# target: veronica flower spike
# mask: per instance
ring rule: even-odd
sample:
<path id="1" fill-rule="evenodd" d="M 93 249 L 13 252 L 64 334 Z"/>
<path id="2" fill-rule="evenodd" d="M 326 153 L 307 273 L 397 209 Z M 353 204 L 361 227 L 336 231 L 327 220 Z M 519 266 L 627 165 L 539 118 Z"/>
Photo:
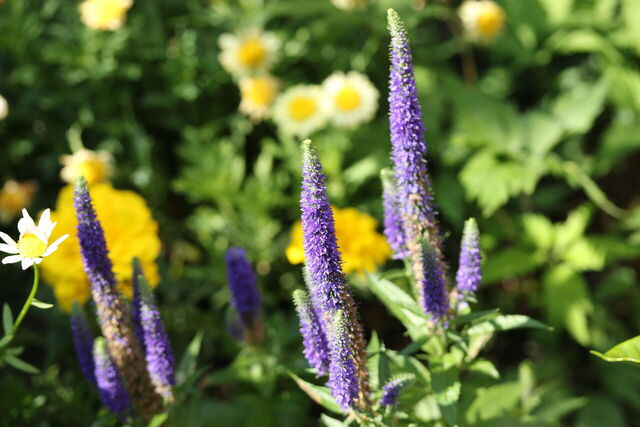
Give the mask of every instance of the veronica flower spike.
<path id="1" fill-rule="evenodd" d="M 457 289 L 462 295 L 472 295 L 477 289 L 481 280 L 481 255 L 479 245 L 479 233 L 477 224 L 474 218 L 470 218 L 465 222 L 460 250 L 459 267 L 456 275 Z"/>
<path id="2" fill-rule="evenodd" d="M 0 238 L 5 242 L 0 244 L 0 250 L 11 255 L 3 258 L 2 263 L 7 264 L 20 262 L 23 270 L 35 265 L 40 264 L 44 258 L 50 255 L 57 250 L 60 244 L 69 237 L 68 233 L 62 236 L 49 245 L 49 239 L 56 223 L 51 221 L 50 216 L 50 209 L 46 209 L 41 215 L 37 225 L 24 208 L 22 211 L 23 216 L 18 223 L 18 230 L 20 234 L 18 242 L 14 241 L 10 236 L 0 231 Z"/>

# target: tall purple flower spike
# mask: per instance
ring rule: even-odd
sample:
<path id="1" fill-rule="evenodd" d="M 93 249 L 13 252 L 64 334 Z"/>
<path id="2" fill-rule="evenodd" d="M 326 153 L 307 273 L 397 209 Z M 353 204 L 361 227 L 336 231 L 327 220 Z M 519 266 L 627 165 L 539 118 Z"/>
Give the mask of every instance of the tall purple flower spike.
<path id="1" fill-rule="evenodd" d="M 296 290 L 293 294 L 293 298 L 300 324 L 300 332 L 303 338 L 303 343 L 304 349 L 303 353 L 310 366 L 316 369 L 318 376 L 323 376 L 328 374 L 329 370 L 329 351 L 326 334 L 321 325 L 311 301 L 307 293 L 302 290 Z"/>
<path id="2" fill-rule="evenodd" d="M 109 353 L 107 343 L 104 338 L 100 337 L 95 339 L 93 346 L 93 357 L 95 361 L 95 376 L 98 391 L 102 401 L 109 410 L 115 414 L 122 420 L 131 407 L 131 403 L 117 368 Z"/>
<path id="3" fill-rule="evenodd" d="M 227 250 L 225 257 L 227 269 L 227 274 L 228 284 L 231 295 L 231 302 L 239 318 L 243 331 L 243 336 L 245 340 L 253 343 L 261 341 L 263 333 L 263 327 L 261 319 L 262 302 L 260 293 L 257 286 L 256 276 L 252 267 L 246 257 L 246 250 L 240 247 L 232 247 Z"/>
<path id="4" fill-rule="evenodd" d="M 398 403 L 399 394 L 414 380 L 414 376 L 410 374 L 406 374 L 394 378 L 389 381 L 383 388 L 383 393 L 380 402 L 382 406 L 396 407 Z"/>
<path id="5" fill-rule="evenodd" d="M 93 337 L 84 314 L 78 304 L 74 301 L 72 308 L 72 313 L 70 322 L 73 340 L 77 358 L 79 362 L 81 372 L 92 386 L 96 387 L 96 380 L 94 372 L 93 345 Z"/>
<path id="6" fill-rule="evenodd" d="M 343 410 L 347 410 L 355 405 L 359 394 L 359 382 L 353 344 L 351 338 L 348 322 L 340 309 L 335 314 L 333 321 L 329 329 L 330 364 L 328 385 L 329 385 L 332 395 Z"/>
<path id="7" fill-rule="evenodd" d="M 421 243 L 422 254 L 423 278 L 420 288 L 422 293 L 420 300 L 424 311 L 432 316 L 432 320 L 437 321 L 442 319 L 446 316 L 448 309 L 448 299 L 446 291 L 444 275 L 437 262 L 435 251 L 428 241 L 423 240 Z"/>
<path id="8" fill-rule="evenodd" d="M 392 155 L 401 214 L 413 271 L 418 286 L 425 284 L 425 272 L 424 259 L 421 248 L 421 242 L 426 239 L 433 249 L 436 262 L 434 267 L 442 271 L 438 274 L 444 278 L 442 292 L 446 292 L 446 264 L 442 253 L 440 232 L 438 226 L 426 161 L 427 147 L 424 137 L 424 126 L 414 77 L 412 56 L 406 31 L 402 22 L 394 10 L 388 9 L 388 20 L 391 36 L 390 57 L 391 61 L 389 87 L 390 129 L 392 148 Z M 419 294 L 424 294 L 424 290 L 420 290 Z M 435 312 L 433 317 L 439 317 Z"/>
<path id="9" fill-rule="evenodd" d="M 147 371 L 143 353 L 135 334 L 128 306 L 117 290 L 111 262 L 109 258 L 103 230 L 97 218 L 86 182 L 83 178 L 79 178 L 75 191 L 74 203 L 78 222 L 77 231 L 84 268 L 91 285 L 91 292 L 96 308 L 97 315 L 102 334 L 106 339 L 110 354 L 122 376 L 125 387 L 132 400 L 138 414 L 145 420 L 149 420 L 162 410 L 162 399 L 155 391 Z"/>
<path id="10" fill-rule="evenodd" d="M 406 238 L 398 198 L 398 194 L 395 182 L 393 171 L 384 168 L 381 172 L 381 177 L 383 185 L 384 230 L 385 236 L 393 252 L 393 259 L 403 259 L 408 256 L 408 252 L 406 244 Z"/>
<path id="11" fill-rule="evenodd" d="M 469 218 L 465 223 L 461 245 L 459 261 L 459 267 L 456 275 L 457 289 L 461 294 L 472 294 L 476 292 L 480 283 L 482 277 L 481 272 L 481 255 L 479 245 L 479 231 L 475 219 Z"/>
<path id="12" fill-rule="evenodd" d="M 146 364 L 149 375 L 157 393 L 169 400 L 173 400 L 172 387 L 175 383 L 175 360 L 168 336 L 162 322 L 158 306 L 152 291 L 142 272 L 139 262 L 134 260 L 134 275 L 136 276 L 134 292 L 139 295 L 134 311 L 138 313 L 139 325 L 136 329 L 141 332 L 140 341 L 144 342 Z"/>
<path id="13" fill-rule="evenodd" d="M 355 304 L 342 269 L 342 262 L 336 239 L 334 218 L 327 196 L 326 179 L 316 151 L 308 139 L 301 144 L 302 156 L 301 218 L 303 233 L 303 243 L 310 287 L 311 300 L 324 330 L 328 332 L 338 310 L 342 310 L 349 330 L 356 362 L 356 369 L 359 380 L 359 394 L 356 404 L 360 409 L 366 406 L 369 390 L 365 343 Z"/>

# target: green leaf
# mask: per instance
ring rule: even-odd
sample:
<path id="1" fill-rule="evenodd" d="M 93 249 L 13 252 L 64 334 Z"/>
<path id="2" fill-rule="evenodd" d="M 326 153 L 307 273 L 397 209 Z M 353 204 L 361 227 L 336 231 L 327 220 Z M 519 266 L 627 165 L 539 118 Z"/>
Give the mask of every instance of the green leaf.
<path id="1" fill-rule="evenodd" d="M 459 370 L 454 362 L 451 354 L 446 354 L 441 360 L 433 359 L 430 365 L 432 377 L 432 387 L 435 393 L 437 402 L 447 423 L 452 426 L 458 425 L 457 416 L 457 411 L 458 401 L 460 396 L 461 384 L 459 380 Z"/>
<path id="2" fill-rule="evenodd" d="M 548 251 L 553 245 L 555 237 L 555 229 L 553 224 L 543 215 L 532 213 L 527 213 L 522 216 L 523 225 L 527 239 L 533 243 L 538 248 L 544 251 Z"/>
<path id="3" fill-rule="evenodd" d="M 168 413 L 162 413 L 154 416 L 150 421 L 147 426 L 148 427 L 159 427 L 168 419 L 169 415 Z"/>
<path id="4" fill-rule="evenodd" d="M 493 419 L 509 412 L 515 408 L 520 401 L 521 393 L 521 388 L 520 383 L 516 381 L 512 381 L 485 388 L 478 389 L 476 397 L 467 411 L 466 416 L 467 422 L 472 425 L 480 421 Z"/>
<path id="5" fill-rule="evenodd" d="M 500 374 L 494 364 L 488 360 L 484 359 L 477 359 L 470 364 L 466 369 L 470 372 L 485 375 L 491 378 L 496 379 L 500 379 Z"/>
<path id="6" fill-rule="evenodd" d="M 599 82 L 578 82 L 568 91 L 563 92 L 552 104 L 552 113 L 569 132 L 576 133 L 584 133 L 592 127 L 596 118 L 602 111 L 606 97 L 608 88 L 605 80 L 603 79 Z"/>
<path id="7" fill-rule="evenodd" d="M 609 362 L 624 362 L 639 366 L 640 366 L 640 335 L 623 342 L 615 346 L 603 354 L 593 350 L 592 349 L 591 353 Z"/>
<path id="8" fill-rule="evenodd" d="M 6 303 L 3 306 L 3 314 L 2 318 L 4 331 L 5 332 L 5 336 L 10 334 L 12 330 L 13 326 L 13 317 L 10 306 Z"/>
<path id="9" fill-rule="evenodd" d="M 459 315 L 452 319 L 451 324 L 454 325 L 463 325 L 469 323 L 473 321 L 477 321 L 497 317 L 500 313 L 499 309 L 492 309 L 494 310 L 489 310 L 474 312 L 467 314 L 463 315 Z"/>
<path id="10" fill-rule="evenodd" d="M 342 414 L 343 412 L 340 406 L 335 401 L 327 387 L 316 385 L 305 381 L 291 372 L 288 373 L 294 380 L 300 388 L 302 390 L 315 402 L 322 406 L 326 409 L 338 414 Z"/>
<path id="11" fill-rule="evenodd" d="M 34 298 L 31 303 L 31 305 L 37 308 L 44 309 L 49 309 L 53 307 L 54 305 L 52 304 L 43 302 L 38 300 Z"/>
<path id="12" fill-rule="evenodd" d="M 565 222 L 556 226 L 556 239 L 554 247 L 555 252 L 561 255 L 573 244 L 584 236 L 585 231 L 590 221 L 592 210 L 588 205 L 583 205 L 578 208 L 570 212 Z"/>
<path id="13" fill-rule="evenodd" d="M 543 278 L 545 305 L 547 309 L 549 320 L 553 325 L 564 325 L 573 337 L 582 345 L 587 345 L 591 340 L 588 324 L 588 315 L 594 310 L 590 299 L 587 285 L 582 277 L 566 264 L 561 264 L 549 269 Z"/>
<path id="14" fill-rule="evenodd" d="M 32 365 L 28 363 L 23 361 L 12 355 L 5 355 L 4 360 L 10 365 L 19 370 L 32 374 L 36 374 L 40 373 L 39 369 Z"/>
<path id="15" fill-rule="evenodd" d="M 325 426 L 330 427 L 343 427 L 349 424 L 345 424 L 343 421 L 336 419 L 332 418 L 325 414 L 321 414 L 320 419 Z"/>
<path id="16" fill-rule="evenodd" d="M 199 331 L 194 337 L 188 346 L 178 366 L 176 374 L 176 380 L 177 384 L 181 384 L 186 381 L 189 377 L 195 373 L 197 365 L 197 359 L 200 352 L 203 336 L 203 332 Z"/>
<path id="17" fill-rule="evenodd" d="M 524 315 L 500 315 L 490 320 L 477 323 L 465 330 L 467 335 L 476 335 L 521 328 L 551 329 L 548 326 L 541 322 Z"/>

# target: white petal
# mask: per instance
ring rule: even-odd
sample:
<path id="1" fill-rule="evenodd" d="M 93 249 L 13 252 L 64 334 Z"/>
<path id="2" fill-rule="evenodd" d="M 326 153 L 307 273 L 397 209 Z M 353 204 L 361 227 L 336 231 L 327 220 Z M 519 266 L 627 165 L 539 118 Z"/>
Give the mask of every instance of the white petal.
<path id="1" fill-rule="evenodd" d="M 51 222 L 50 215 L 50 209 L 48 208 L 43 211 L 43 212 L 40 217 L 38 224 L 38 228 L 43 229 L 48 229 Z"/>
<path id="2" fill-rule="evenodd" d="M 23 217 L 19 220 L 18 224 L 18 228 L 21 236 L 24 234 L 27 229 L 32 228 L 30 227 L 36 228 L 35 224 L 33 220 L 29 215 L 26 209 L 22 209 L 22 211 Z"/>
<path id="3" fill-rule="evenodd" d="M 17 244 L 10 236 L 3 232 L 0 232 L 0 238 L 7 244 L 13 246 L 17 246 Z"/>
<path id="4" fill-rule="evenodd" d="M 59 238 L 49 246 L 42 256 L 45 257 L 52 254 L 52 253 L 56 251 L 61 243 L 69 237 L 69 234 L 65 234 L 67 235 L 64 235 Z"/>
<path id="5" fill-rule="evenodd" d="M 33 262 L 36 264 L 40 264 L 43 260 L 43 258 L 35 258 L 34 260 L 33 258 Z"/>
<path id="6" fill-rule="evenodd" d="M 12 245 L 4 244 L 0 244 L 0 251 L 5 252 L 11 254 L 15 254 L 19 253 L 19 251 L 17 247 Z"/>
<path id="7" fill-rule="evenodd" d="M 20 255 L 13 255 L 3 258 L 2 263 L 5 264 L 20 262 L 22 260 L 22 256 Z"/>
<path id="8" fill-rule="evenodd" d="M 30 267 L 34 264 L 33 260 L 30 258 L 23 258 L 21 261 L 21 265 L 23 270 L 25 270 Z"/>

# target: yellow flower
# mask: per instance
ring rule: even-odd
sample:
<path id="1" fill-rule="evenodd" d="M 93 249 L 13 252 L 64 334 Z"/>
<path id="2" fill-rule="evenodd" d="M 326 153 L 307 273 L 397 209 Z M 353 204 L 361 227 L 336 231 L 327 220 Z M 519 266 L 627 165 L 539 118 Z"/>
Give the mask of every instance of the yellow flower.
<path id="1" fill-rule="evenodd" d="M 104 230 L 107 245 L 119 288 L 127 295 L 131 296 L 132 258 L 139 257 L 142 267 L 152 286 L 156 286 L 159 280 L 158 271 L 155 261 L 160 252 L 161 245 L 158 235 L 158 226 L 142 197 L 131 191 L 114 189 L 109 183 L 99 183 L 91 186 L 90 190 L 98 218 Z M 52 220 L 58 222 L 53 238 L 67 233 L 72 236 L 54 253 L 47 258 L 47 262 L 42 264 L 43 278 L 54 288 L 54 292 L 59 303 L 64 310 L 69 310 L 73 301 L 85 303 L 89 296 L 89 284 L 84 272 L 76 230 L 77 222 L 73 202 L 73 186 L 67 186 L 61 190 L 57 200 L 56 209 L 51 215 Z"/>
<path id="2" fill-rule="evenodd" d="M 268 75 L 244 78 L 240 81 L 241 101 L 239 108 L 241 112 L 248 115 L 255 120 L 260 120 L 266 117 L 278 93 L 278 81 L 274 78 Z"/>
<path id="3" fill-rule="evenodd" d="M 327 118 L 326 109 L 322 101 L 323 94 L 320 86 L 310 85 L 296 85 L 286 90 L 275 102 L 273 109 L 273 119 L 283 133 L 301 137 L 305 137 L 322 128 L 326 124 Z"/>
<path id="4" fill-rule="evenodd" d="M 458 10 L 458 14 L 462 22 L 466 37 L 470 40 L 475 41 L 488 42 L 497 36 L 504 26 L 505 16 L 504 10 L 500 6 L 494 2 L 489 0 L 478 0 L 480 1 L 467 0 L 462 4 Z"/>
<path id="5" fill-rule="evenodd" d="M 323 89 L 325 93 L 325 98 L 326 107 L 330 114 L 333 124 L 339 127 L 350 128 L 354 128 L 363 123 L 371 120 L 375 114 L 378 104 L 379 93 L 365 74 L 354 71 L 346 73 L 338 71 L 327 77 L 323 83 Z"/>
<path id="6" fill-rule="evenodd" d="M 12 180 L 7 180 L 0 190 L 0 222 L 5 223 L 10 221 L 24 208 L 29 207 L 33 199 L 37 187 L 35 183 L 31 182 L 19 182 Z"/>
<path id="7" fill-rule="evenodd" d="M 89 185 L 108 180 L 112 170 L 112 157 L 110 153 L 105 151 L 93 151 L 85 149 L 81 149 L 70 155 L 65 155 L 61 156 L 60 161 L 63 166 L 61 173 L 61 179 L 68 183 L 74 184 L 78 177 L 83 176 Z"/>
<path id="8" fill-rule="evenodd" d="M 118 30 L 123 24 L 128 10 L 132 5 L 132 0 L 86 0 L 79 5 L 79 9 L 83 23 L 88 27 L 95 30 Z"/>
<path id="9" fill-rule="evenodd" d="M 226 33 L 220 35 L 218 41 L 221 51 L 219 58 L 220 62 L 227 72 L 236 75 L 245 75 L 269 69 L 275 59 L 276 54 L 280 47 L 280 41 L 273 33 L 265 32 L 255 28 L 235 33 L 236 34 Z"/>
<path id="10" fill-rule="evenodd" d="M 334 216 L 337 240 L 342 256 L 344 273 L 348 274 L 354 272 L 362 274 L 366 271 L 375 271 L 378 266 L 383 264 L 391 256 L 391 250 L 384 236 L 376 231 L 377 222 L 373 217 L 354 208 L 341 208 L 332 207 Z M 304 262 L 303 233 L 300 221 L 294 224 L 291 233 L 291 238 L 285 254 L 290 264 L 299 264 Z"/>

